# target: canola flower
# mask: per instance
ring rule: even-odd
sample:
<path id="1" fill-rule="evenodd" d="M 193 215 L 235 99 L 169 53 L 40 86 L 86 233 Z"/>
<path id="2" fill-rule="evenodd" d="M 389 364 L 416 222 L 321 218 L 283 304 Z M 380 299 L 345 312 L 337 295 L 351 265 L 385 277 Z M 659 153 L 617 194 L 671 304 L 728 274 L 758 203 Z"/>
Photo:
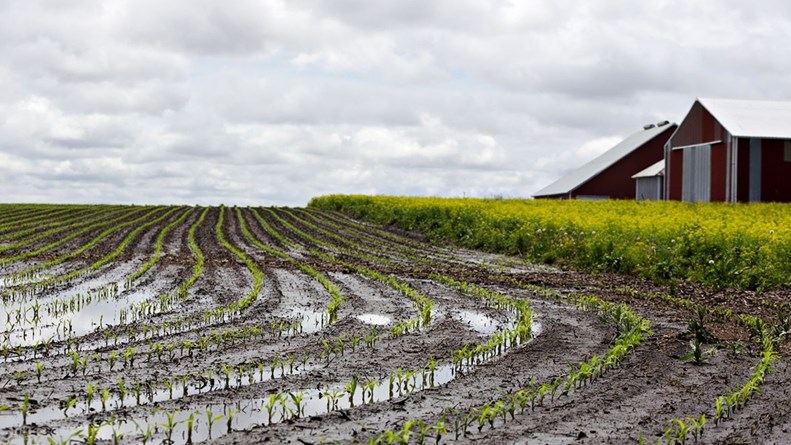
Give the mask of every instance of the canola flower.
<path id="1" fill-rule="evenodd" d="M 346 195 L 329 195 L 311 199 L 310 207 L 343 212 L 354 217 L 405 229 L 423 231 L 431 240 L 455 243 L 464 247 L 525 256 L 532 261 L 598 272 L 616 272 L 670 282 L 688 280 L 718 287 L 735 287 L 754 290 L 762 290 L 791 282 L 791 205 L 771 203 L 749 204 L 613 201 L 435 198 Z"/>

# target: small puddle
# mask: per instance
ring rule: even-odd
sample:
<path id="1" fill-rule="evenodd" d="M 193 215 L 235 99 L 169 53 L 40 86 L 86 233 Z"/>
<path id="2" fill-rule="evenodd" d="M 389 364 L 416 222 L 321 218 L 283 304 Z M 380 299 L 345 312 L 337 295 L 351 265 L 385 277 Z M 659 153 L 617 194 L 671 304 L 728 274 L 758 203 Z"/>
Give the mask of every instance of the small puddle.
<path id="1" fill-rule="evenodd" d="M 311 334 L 320 331 L 329 325 L 331 321 L 329 315 L 326 311 L 320 312 L 311 309 L 303 308 L 295 308 L 285 312 L 282 316 L 284 319 L 299 320 L 300 324 L 300 333 L 307 334 Z"/>
<path id="2" fill-rule="evenodd" d="M 364 323 L 369 325 L 380 326 L 384 326 L 390 324 L 393 320 L 389 317 L 384 315 L 371 313 L 365 313 L 356 316 L 357 319 Z"/>
<path id="3" fill-rule="evenodd" d="M 503 323 L 498 322 L 497 320 L 490 316 L 482 313 L 466 310 L 452 311 L 451 317 L 469 326 L 481 336 L 487 335 L 491 335 L 503 328 Z M 512 326 L 513 322 L 509 324 Z"/>

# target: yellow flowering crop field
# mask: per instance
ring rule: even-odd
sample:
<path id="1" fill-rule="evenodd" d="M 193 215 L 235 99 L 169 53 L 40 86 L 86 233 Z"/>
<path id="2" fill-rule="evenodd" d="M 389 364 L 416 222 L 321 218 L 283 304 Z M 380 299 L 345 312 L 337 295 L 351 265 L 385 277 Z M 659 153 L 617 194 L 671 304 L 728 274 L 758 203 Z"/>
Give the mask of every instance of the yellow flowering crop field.
<path id="1" fill-rule="evenodd" d="M 646 277 L 660 281 L 688 280 L 719 287 L 735 287 L 761 290 L 791 282 L 791 206 L 784 204 L 739 204 L 662 202 L 436 198 L 347 195 L 331 195 L 314 198 L 310 203 L 311 207 L 343 212 L 359 218 L 425 233 L 430 239 L 455 243 L 461 246 L 524 256 L 533 261 L 593 271 L 615 272 Z"/>

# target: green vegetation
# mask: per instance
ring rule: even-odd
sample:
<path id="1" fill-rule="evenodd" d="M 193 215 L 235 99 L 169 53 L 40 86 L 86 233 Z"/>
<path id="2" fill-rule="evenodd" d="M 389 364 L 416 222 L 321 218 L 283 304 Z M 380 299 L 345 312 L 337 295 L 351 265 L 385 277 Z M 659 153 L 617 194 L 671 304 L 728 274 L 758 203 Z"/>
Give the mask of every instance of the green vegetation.
<path id="1" fill-rule="evenodd" d="M 565 265 L 591 271 L 609 271 L 643 276 L 658 280 L 674 280 L 687 279 L 718 287 L 733 286 L 748 289 L 764 289 L 791 282 L 791 212 L 787 204 L 759 204 L 741 205 L 663 202 L 607 201 L 603 202 L 531 200 L 495 200 L 385 197 L 332 195 L 312 199 L 309 207 L 343 212 L 358 218 L 387 225 L 393 224 L 407 230 L 420 230 L 435 240 L 456 243 L 461 246 L 526 256 L 533 261 Z"/>

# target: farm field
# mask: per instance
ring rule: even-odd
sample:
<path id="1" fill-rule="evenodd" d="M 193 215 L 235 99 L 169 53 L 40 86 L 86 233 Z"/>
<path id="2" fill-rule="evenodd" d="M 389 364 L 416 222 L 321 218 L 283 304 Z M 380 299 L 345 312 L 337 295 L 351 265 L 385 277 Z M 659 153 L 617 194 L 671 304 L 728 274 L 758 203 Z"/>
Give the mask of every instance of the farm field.
<path id="1" fill-rule="evenodd" d="M 581 273 L 526 262 L 517 257 L 451 247 L 427 241 L 419 234 L 359 221 L 328 208 L 343 208 L 338 197 L 304 208 L 0 205 L 0 364 L 0 442 L 11 443 L 310 443 L 692 443 L 787 443 L 791 438 L 787 332 L 791 332 L 787 287 L 773 285 L 776 275 L 719 289 L 677 275 L 658 282 L 637 274 Z M 783 255 L 782 251 L 763 248 L 765 255 Z"/>

